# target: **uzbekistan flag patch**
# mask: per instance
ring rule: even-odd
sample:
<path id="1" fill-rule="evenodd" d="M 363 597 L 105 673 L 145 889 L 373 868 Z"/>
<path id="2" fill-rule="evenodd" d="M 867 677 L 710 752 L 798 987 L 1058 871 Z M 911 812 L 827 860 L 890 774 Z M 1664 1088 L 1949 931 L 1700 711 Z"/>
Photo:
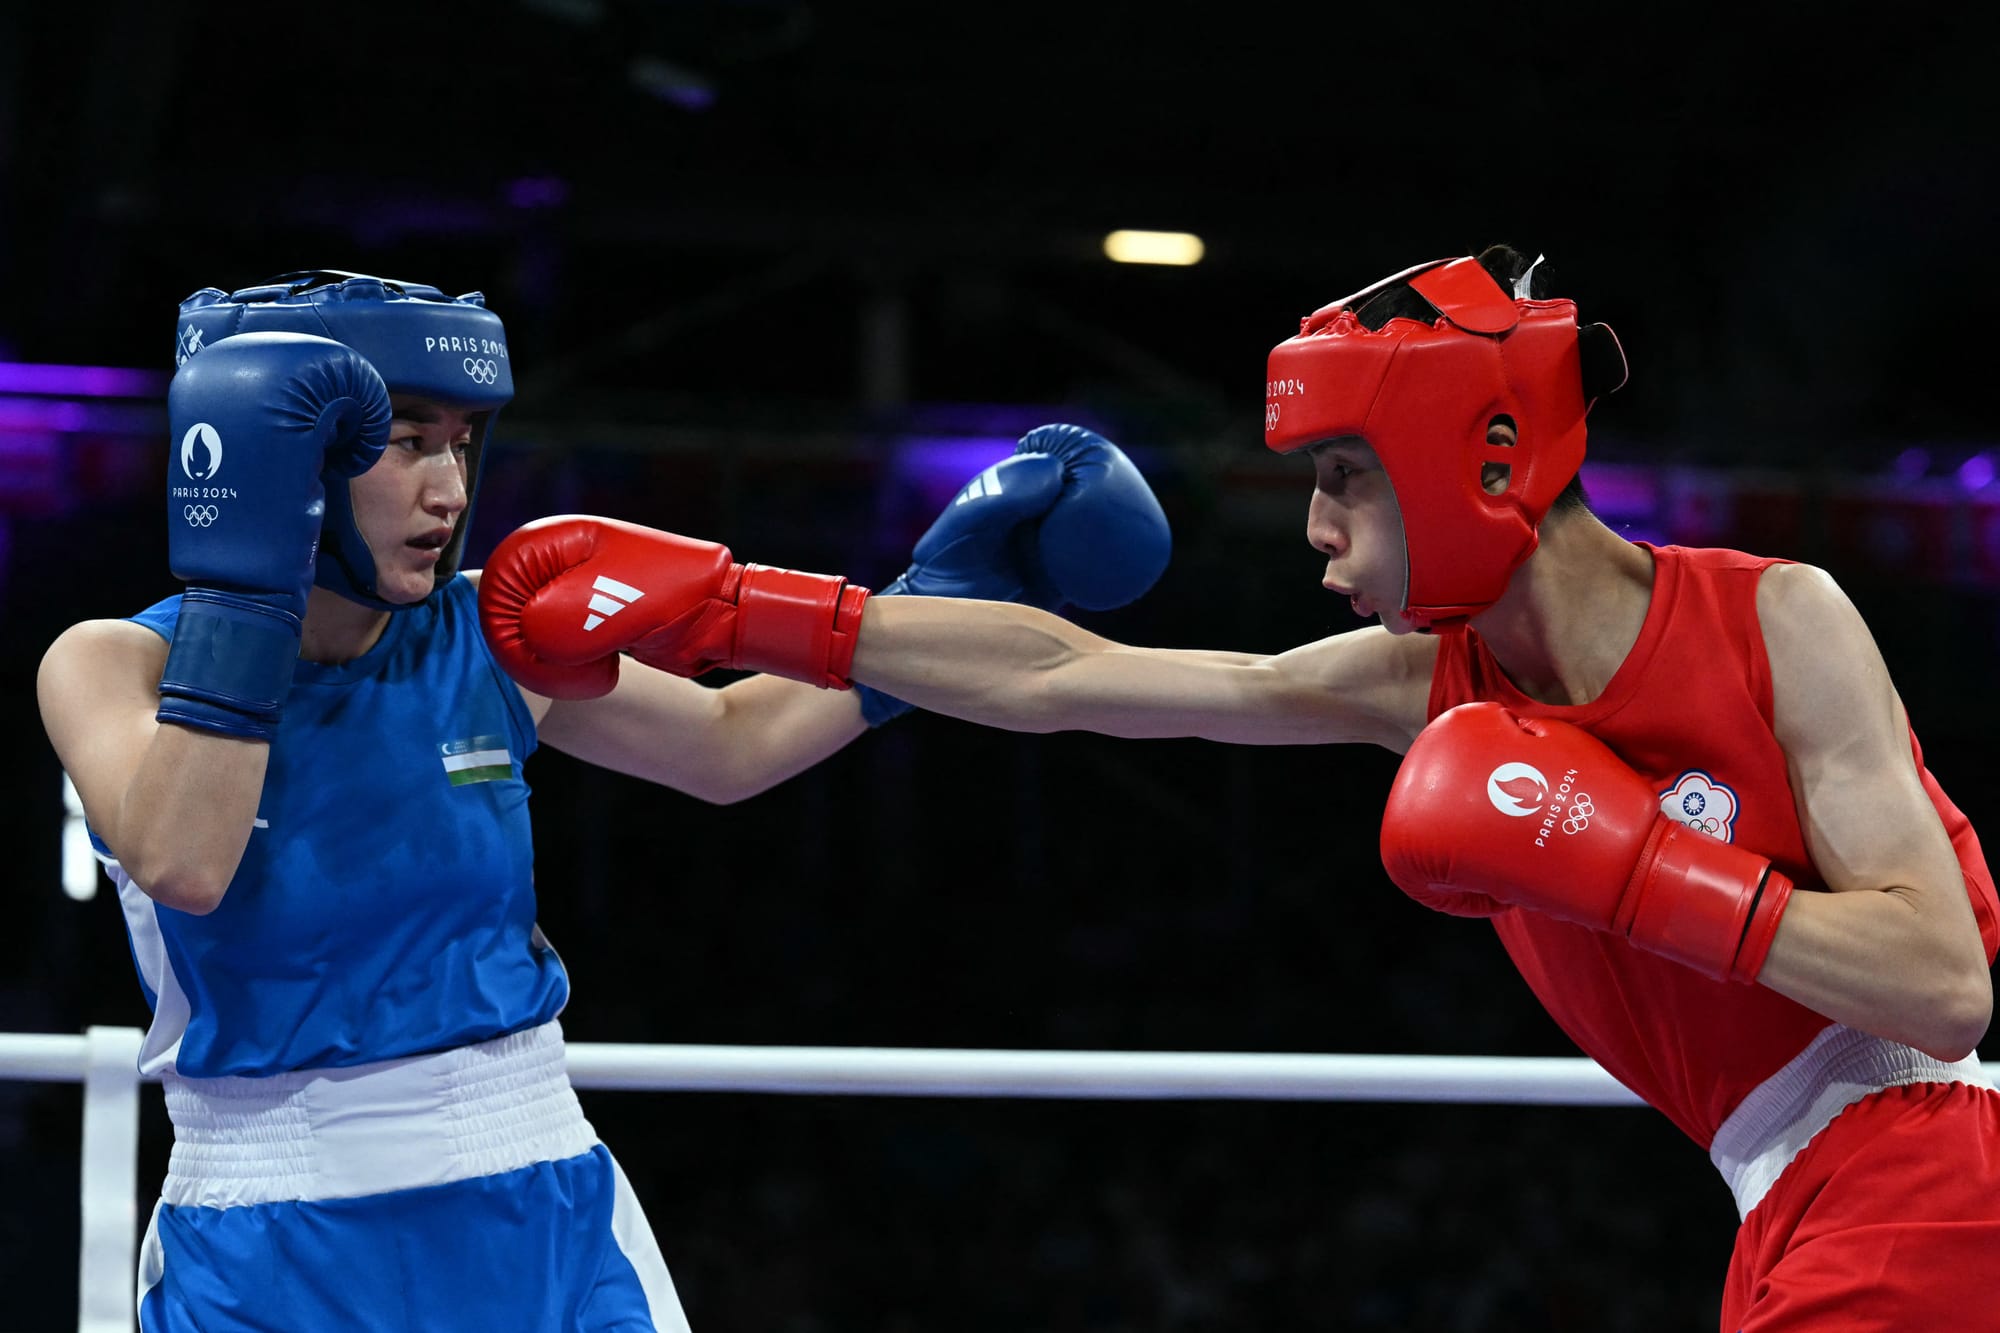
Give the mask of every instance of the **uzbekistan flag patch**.
<path id="1" fill-rule="evenodd" d="M 511 757 L 501 736 L 484 735 L 446 742 L 441 746 L 442 764 L 451 785 L 457 786 L 511 778 Z"/>

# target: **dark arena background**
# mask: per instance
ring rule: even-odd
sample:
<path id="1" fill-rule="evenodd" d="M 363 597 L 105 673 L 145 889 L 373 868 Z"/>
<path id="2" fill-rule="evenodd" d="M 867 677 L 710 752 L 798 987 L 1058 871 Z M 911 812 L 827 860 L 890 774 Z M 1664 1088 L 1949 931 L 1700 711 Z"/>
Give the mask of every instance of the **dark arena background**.
<path id="1" fill-rule="evenodd" d="M 1580 10 L 1553 24 L 1499 7 L 812 4 L 790 0 L 500 0 L 477 6 L 146 4 L 0 6 L 0 561 L 10 893 L 0 948 L 0 1032 L 72 1034 L 147 1017 L 109 883 L 65 881 L 63 779 L 33 702 L 40 652 L 72 621 L 127 614 L 171 592 L 162 497 L 176 302 L 319 265 L 483 291 L 506 322 L 518 391 L 489 453 L 467 564 L 525 520 L 595 512 L 727 543 L 740 559 L 888 582 L 952 490 L 1041 422 L 1078 422 L 1121 443 L 1151 479 L 1174 526 L 1174 560 L 1146 599 L 1080 622 L 1133 643 L 1271 652 L 1356 626 L 1303 537 L 1311 468 L 1261 446 L 1263 358 L 1310 310 L 1397 269 L 1501 241 L 1546 255 L 1563 291 L 1621 334 L 1634 374 L 1594 415 L 1585 480 L 1600 516 L 1632 537 L 1745 547 L 1829 568 L 1868 617 L 1938 778 L 1981 829 L 1999 828 L 2000 468 L 1990 315 L 2000 291 L 1990 45 L 1961 20 L 1905 11 Z M 565 1031 L 575 1042 L 1572 1056 L 1481 923 L 1431 914 L 1387 882 L 1375 835 L 1396 758 L 1382 751 L 1018 736 L 912 714 L 766 795 L 723 809 L 540 752 L 532 760 L 541 920 L 573 977 Z M 644 1200 L 695 1329 L 782 1333 L 1713 1329 L 1735 1210 L 1704 1153 L 1648 1109 L 1237 1101 L 1120 1101 L 593 1091 L 583 1105 Z M 0 1081 L 0 1329 L 76 1328 L 80 1089 L 74 1084 Z M 1204 252 L 1193 266 L 1112 263 L 1106 233 L 1132 228 L 1194 233 Z M 138 1225 L 164 1171 L 168 1130 L 157 1087 L 144 1090 Z"/>

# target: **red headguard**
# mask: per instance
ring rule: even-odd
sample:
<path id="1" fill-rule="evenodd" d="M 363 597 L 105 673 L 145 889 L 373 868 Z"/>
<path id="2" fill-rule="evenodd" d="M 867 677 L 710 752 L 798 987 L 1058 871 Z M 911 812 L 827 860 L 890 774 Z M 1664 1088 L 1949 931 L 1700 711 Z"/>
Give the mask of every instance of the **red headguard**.
<path id="1" fill-rule="evenodd" d="M 1377 452 L 1397 497 L 1405 530 L 1407 575 L 1403 612 L 1420 625 L 1463 619 L 1495 603 L 1517 567 L 1536 549 L 1538 525 L 1585 457 L 1585 416 L 1592 398 L 1623 383 L 1626 363 L 1613 335 L 1601 324 L 1579 330 L 1574 302 L 1513 297 L 1472 257 L 1421 264 L 1327 306 L 1302 321 L 1301 333 L 1274 348 L 1268 362 L 1266 442 L 1273 451 L 1288 452 L 1337 437 L 1360 436 Z M 1433 322 L 1397 316 L 1371 332 L 1355 316 L 1370 297 L 1404 282 L 1435 309 Z M 1489 423 L 1503 414 L 1514 422 L 1519 443 L 1510 447 L 1486 443 Z M 1482 486 L 1483 464 L 1507 466 L 1507 488 L 1496 496 Z M 1586 387 L 1585 351 L 1593 362 Z"/>

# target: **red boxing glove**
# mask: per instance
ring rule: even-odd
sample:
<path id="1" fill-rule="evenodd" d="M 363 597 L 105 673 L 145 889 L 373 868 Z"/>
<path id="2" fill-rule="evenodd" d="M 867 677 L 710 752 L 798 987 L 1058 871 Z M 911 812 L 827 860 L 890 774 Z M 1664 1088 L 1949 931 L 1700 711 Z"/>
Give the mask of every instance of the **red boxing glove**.
<path id="1" fill-rule="evenodd" d="M 1421 732 L 1404 759 L 1388 800 L 1382 828 L 1383 861 L 1391 877 L 1411 898 L 1456 915 L 1492 915 L 1516 905 L 1627 937 L 1632 943 L 1720 980 L 1755 981 L 1793 886 L 1767 859 L 1665 817 L 1653 787 L 1592 735 L 1559 720 L 1522 718 L 1496 703 L 1472 703 L 1448 710 Z"/>
<path id="2" fill-rule="evenodd" d="M 846 688 L 861 612 L 869 592 L 840 578 L 736 563 L 726 547 L 619 521 L 568 514 L 539 520 L 519 528 L 502 541 L 482 570 L 478 597 L 482 627 L 503 668 L 527 689 L 555 699 L 597 698 L 615 687 L 621 651 L 657 668 L 688 677 L 720 666 L 767 672 L 825 687 Z"/>

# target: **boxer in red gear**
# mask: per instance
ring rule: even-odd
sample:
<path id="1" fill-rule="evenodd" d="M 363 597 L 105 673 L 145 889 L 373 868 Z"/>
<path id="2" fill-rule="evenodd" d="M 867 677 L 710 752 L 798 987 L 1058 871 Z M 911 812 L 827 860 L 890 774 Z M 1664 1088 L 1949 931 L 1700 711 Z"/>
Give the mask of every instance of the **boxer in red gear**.
<path id="1" fill-rule="evenodd" d="M 1407 755 L 1384 817 L 1384 860 L 1398 884 L 1428 906 L 1489 916 L 1520 973 L 1575 1042 L 1709 1152 L 1743 1217 L 1721 1298 L 1723 1333 L 2000 1328 L 2000 1103 L 1973 1050 L 1990 1022 L 2000 903 L 1974 831 L 1927 770 L 1905 709 L 1865 624 L 1829 575 L 1782 559 L 1625 541 L 1590 514 L 1578 478 L 1589 406 L 1625 378 L 1617 339 L 1544 292 L 1540 262 L 1499 246 L 1477 257 L 1419 265 L 1318 311 L 1269 358 L 1266 443 L 1310 458 L 1315 476 L 1305 535 L 1325 561 L 1322 585 L 1382 623 L 1275 654 L 1147 649 L 1114 643 L 1031 608 L 913 597 L 874 599 L 863 612 L 851 677 L 918 706 L 996 727 L 1260 744 L 1370 742 Z"/>

